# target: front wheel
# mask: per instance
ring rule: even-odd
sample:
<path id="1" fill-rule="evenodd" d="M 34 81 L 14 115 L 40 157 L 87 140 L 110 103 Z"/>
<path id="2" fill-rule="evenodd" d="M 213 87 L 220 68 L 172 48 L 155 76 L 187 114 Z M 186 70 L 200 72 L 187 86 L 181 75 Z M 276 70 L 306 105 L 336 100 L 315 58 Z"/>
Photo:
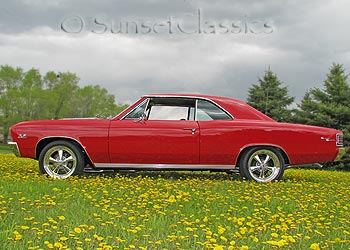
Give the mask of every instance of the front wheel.
<path id="1" fill-rule="evenodd" d="M 40 154 L 39 158 L 39 162 L 40 172 L 54 178 L 58 178 L 63 179 L 67 178 L 72 175 L 79 175 L 83 173 L 84 163 L 84 157 L 80 149 L 74 144 L 70 142 L 61 140 L 52 142 L 45 146 Z"/>
<path id="2" fill-rule="evenodd" d="M 257 148 L 253 148 L 247 151 L 243 156 L 240 162 L 240 172 L 245 178 L 249 180 L 253 180 L 259 182 L 268 182 L 281 179 L 283 175 L 284 169 L 284 160 L 281 154 L 277 149 L 271 148 L 265 148 L 259 147 Z"/>

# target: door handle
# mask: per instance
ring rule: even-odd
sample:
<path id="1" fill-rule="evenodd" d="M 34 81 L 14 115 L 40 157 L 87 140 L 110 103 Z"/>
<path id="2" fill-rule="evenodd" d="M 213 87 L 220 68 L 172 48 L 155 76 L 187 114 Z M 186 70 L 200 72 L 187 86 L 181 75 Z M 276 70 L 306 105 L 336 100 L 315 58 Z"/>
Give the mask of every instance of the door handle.
<path id="1" fill-rule="evenodd" d="M 184 130 L 188 130 L 192 132 L 192 134 L 195 134 L 196 130 L 196 128 L 184 128 Z"/>

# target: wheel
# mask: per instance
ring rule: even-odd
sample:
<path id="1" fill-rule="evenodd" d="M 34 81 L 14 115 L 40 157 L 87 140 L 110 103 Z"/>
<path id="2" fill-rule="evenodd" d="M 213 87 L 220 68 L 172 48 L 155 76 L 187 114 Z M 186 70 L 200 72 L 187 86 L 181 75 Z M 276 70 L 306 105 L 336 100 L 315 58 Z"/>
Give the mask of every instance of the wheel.
<path id="1" fill-rule="evenodd" d="M 83 173 L 84 164 L 84 157 L 80 149 L 74 144 L 70 142 L 61 140 L 52 142 L 45 146 L 39 156 L 39 164 L 40 172 L 54 178 L 64 179 L 70 176 L 75 175 L 79 175 Z"/>
<path id="2" fill-rule="evenodd" d="M 259 182 L 268 182 L 281 179 L 283 175 L 284 169 L 284 159 L 279 151 L 273 148 L 264 148 L 261 147 L 257 148 L 253 148 L 247 151 L 243 156 L 240 162 L 240 172 L 245 178 L 249 180 L 253 180 Z"/>

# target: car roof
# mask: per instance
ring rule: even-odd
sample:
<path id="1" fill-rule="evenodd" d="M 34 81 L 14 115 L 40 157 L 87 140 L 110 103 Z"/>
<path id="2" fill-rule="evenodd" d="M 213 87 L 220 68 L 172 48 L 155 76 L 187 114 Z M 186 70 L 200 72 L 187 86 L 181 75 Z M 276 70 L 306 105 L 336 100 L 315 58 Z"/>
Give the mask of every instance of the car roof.
<path id="1" fill-rule="evenodd" d="M 183 93 L 177 94 L 162 94 L 152 94 L 144 95 L 143 98 L 154 97 L 170 97 L 191 98 L 204 99 L 211 100 L 230 113 L 233 117 L 243 119 L 252 119 L 270 121 L 275 121 L 269 117 L 242 101 L 232 98 L 225 97 L 212 95 L 196 94 L 187 94 Z"/>
<path id="2" fill-rule="evenodd" d="M 223 100 L 221 101 L 227 100 L 236 101 L 239 103 L 243 102 L 242 101 L 232 98 L 225 97 L 221 96 L 212 95 L 200 94 L 190 94 L 186 93 L 170 94 L 156 93 L 158 94 L 148 94 L 143 96 L 146 97 L 173 97 L 192 98 L 208 99 L 213 100 Z"/>

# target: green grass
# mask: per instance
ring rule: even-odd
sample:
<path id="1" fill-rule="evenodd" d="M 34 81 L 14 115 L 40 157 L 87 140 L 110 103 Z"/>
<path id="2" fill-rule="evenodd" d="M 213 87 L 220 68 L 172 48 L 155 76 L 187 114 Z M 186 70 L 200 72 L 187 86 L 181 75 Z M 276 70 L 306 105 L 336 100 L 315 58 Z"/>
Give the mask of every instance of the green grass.
<path id="1" fill-rule="evenodd" d="M 221 173 L 193 172 L 142 172 L 131 174 L 103 175 L 89 175 L 61 180 L 52 179 L 38 174 L 37 162 L 4 154 L 0 156 L 0 244 L 3 249 L 217 249 L 350 249 L 350 243 L 350 187 L 350 173 L 334 172 L 314 170 L 287 170 L 283 181 L 265 184 L 244 181 L 238 176 Z"/>
<path id="2" fill-rule="evenodd" d="M 11 149 L 10 148 L 7 144 L 1 144 L 0 142 L 0 154 L 7 154 L 12 153 Z"/>

